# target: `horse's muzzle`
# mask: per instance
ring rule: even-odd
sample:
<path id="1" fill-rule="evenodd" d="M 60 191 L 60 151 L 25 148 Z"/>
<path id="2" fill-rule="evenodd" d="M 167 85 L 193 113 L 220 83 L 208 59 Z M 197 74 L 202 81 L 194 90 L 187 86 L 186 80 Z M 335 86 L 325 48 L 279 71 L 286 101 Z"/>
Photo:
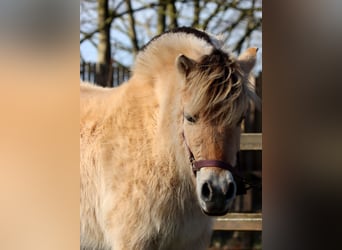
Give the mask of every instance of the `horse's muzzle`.
<path id="1" fill-rule="evenodd" d="M 201 207 L 204 213 L 211 216 L 218 216 L 223 215 L 227 213 L 229 209 L 233 199 L 235 198 L 236 192 L 236 185 L 234 181 L 230 179 L 220 180 L 220 181 L 216 178 L 211 178 L 207 180 L 198 187 L 198 192 Z"/>

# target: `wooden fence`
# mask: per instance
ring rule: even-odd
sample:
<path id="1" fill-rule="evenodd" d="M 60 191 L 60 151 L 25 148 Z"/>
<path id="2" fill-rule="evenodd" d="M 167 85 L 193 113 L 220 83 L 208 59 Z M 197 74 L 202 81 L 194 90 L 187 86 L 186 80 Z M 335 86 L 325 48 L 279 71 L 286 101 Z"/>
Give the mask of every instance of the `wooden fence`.
<path id="1" fill-rule="evenodd" d="M 226 215 L 217 218 L 214 224 L 214 230 L 223 230 L 246 231 L 262 231 L 262 213 L 230 213 Z M 240 150 L 262 150 L 262 133 L 244 133 L 241 135 L 240 146 Z"/>
<path id="2" fill-rule="evenodd" d="M 261 184 L 262 178 L 262 160 L 261 156 L 262 148 L 262 129 L 261 110 L 257 110 L 255 107 L 251 107 L 247 116 L 244 122 L 243 132 L 241 136 L 240 145 L 241 154 L 239 167 L 246 176 L 255 175 L 255 180 Z M 261 204 L 262 194 L 261 190 L 254 190 L 248 191 L 246 195 L 237 197 L 235 201 L 235 208 L 234 212 L 217 218 L 214 224 L 214 230 L 245 231 L 262 231 L 262 212 Z M 255 90 L 259 97 L 262 97 L 262 74 L 261 74 L 255 78 Z"/>
<path id="3" fill-rule="evenodd" d="M 80 64 L 80 76 L 83 81 L 91 82 L 94 83 L 107 87 L 114 87 L 119 85 L 125 81 L 127 81 L 130 75 L 130 71 L 129 68 L 123 66 L 115 65 L 106 66 L 104 65 L 98 65 L 95 63 L 89 63 L 83 62 L 81 63 Z M 101 76 L 101 72 L 107 72 L 108 75 L 104 78 L 107 80 L 103 83 L 99 83 L 103 78 L 103 73 Z"/>

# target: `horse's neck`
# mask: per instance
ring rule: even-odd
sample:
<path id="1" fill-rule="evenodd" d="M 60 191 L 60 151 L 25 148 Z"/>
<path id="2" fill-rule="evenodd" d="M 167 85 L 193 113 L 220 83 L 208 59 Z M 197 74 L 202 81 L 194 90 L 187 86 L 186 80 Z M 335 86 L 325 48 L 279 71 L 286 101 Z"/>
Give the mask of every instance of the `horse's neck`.
<path id="1" fill-rule="evenodd" d="M 156 147 L 160 154 L 167 158 L 169 160 L 173 160 L 174 167 L 181 168 L 184 166 L 185 158 L 183 147 L 182 132 L 182 110 L 180 106 L 180 89 L 177 81 L 175 72 L 167 72 L 169 77 L 162 79 L 157 79 L 155 85 L 155 90 L 159 105 L 158 118 L 156 132 Z"/>

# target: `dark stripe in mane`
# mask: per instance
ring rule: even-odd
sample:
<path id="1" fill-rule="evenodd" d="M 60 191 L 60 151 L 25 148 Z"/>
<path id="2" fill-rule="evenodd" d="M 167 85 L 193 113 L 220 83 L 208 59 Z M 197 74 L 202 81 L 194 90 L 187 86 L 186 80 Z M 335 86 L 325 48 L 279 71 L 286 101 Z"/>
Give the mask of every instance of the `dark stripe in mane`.
<path id="1" fill-rule="evenodd" d="M 191 106 L 187 107 L 187 112 L 196 115 L 200 114 L 202 120 L 215 124 L 223 124 L 231 126 L 236 126 L 248 107 L 248 102 L 251 95 L 246 82 L 244 81 L 243 74 L 237 62 L 227 53 L 219 49 L 214 49 L 211 53 L 202 56 L 187 76 L 187 83 L 184 90 L 188 93 L 197 93 L 192 95 L 190 100 Z"/>
<path id="2" fill-rule="evenodd" d="M 180 33 L 191 34 L 198 38 L 202 39 L 209 43 L 209 44 L 213 45 L 213 44 L 209 35 L 206 33 L 202 31 L 189 27 L 180 27 L 178 28 L 172 29 L 165 32 L 154 37 L 145 45 L 141 48 L 141 50 L 145 50 L 152 42 L 156 40 L 162 36 L 166 34 L 173 33 Z"/>
<path id="3" fill-rule="evenodd" d="M 208 55 L 203 55 L 199 62 L 197 67 L 201 70 L 205 71 L 206 70 L 209 72 L 217 71 L 217 68 L 221 70 L 223 79 L 227 79 L 228 75 L 230 75 L 231 67 L 236 67 L 236 65 L 233 60 L 227 52 L 223 51 L 220 49 L 215 49 Z"/>

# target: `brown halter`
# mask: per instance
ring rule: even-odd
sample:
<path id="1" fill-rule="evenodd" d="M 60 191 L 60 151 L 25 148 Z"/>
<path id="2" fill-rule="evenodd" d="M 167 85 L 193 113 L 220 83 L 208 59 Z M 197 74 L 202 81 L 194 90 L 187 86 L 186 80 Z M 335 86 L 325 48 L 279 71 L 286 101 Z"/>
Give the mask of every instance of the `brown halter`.
<path id="1" fill-rule="evenodd" d="M 216 167 L 230 171 L 233 175 L 236 182 L 237 188 L 236 196 L 237 195 L 242 195 L 246 194 L 246 191 L 251 188 L 261 189 L 261 186 L 259 185 L 248 182 L 232 165 L 223 161 L 217 160 L 200 160 L 196 161 L 194 156 L 188 144 L 183 130 L 182 134 L 189 156 L 189 160 L 191 164 L 192 170 L 195 177 L 197 171 L 204 167 Z"/>
<path id="2" fill-rule="evenodd" d="M 194 156 L 189 146 L 185 137 L 184 130 L 182 134 L 182 135 L 187 149 L 189 154 L 189 159 L 192 166 L 193 173 L 196 175 L 196 172 L 200 170 L 201 168 L 206 167 L 216 167 L 231 171 L 234 174 L 238 174 L 235 168 L 230 164 L 223 161 L 217 160 L 200 160 L 196 161 Z"/>

